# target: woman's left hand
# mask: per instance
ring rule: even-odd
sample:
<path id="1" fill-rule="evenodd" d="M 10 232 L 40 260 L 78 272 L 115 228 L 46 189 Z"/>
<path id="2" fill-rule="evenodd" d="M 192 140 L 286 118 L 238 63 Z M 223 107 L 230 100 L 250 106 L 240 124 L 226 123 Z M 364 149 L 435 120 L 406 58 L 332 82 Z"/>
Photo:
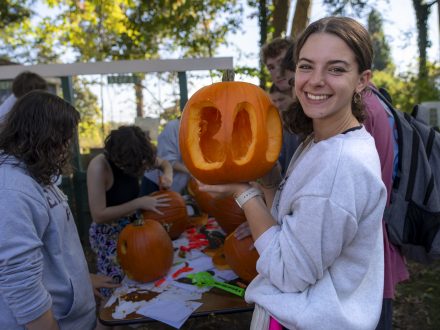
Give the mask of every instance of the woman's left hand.
<path id="1" fill-rule="evenodd" d="M 232 183 L 228 184 L 210 185 L 198 181 L 199 190 L 202 191 L 207 192 L 211 194 L 216 198 L 221 198 L 231 196 L 231 195 L 236 196 L 240 194 L 245 191 L 251 187 L 251 185 L 247 183 Z"/>

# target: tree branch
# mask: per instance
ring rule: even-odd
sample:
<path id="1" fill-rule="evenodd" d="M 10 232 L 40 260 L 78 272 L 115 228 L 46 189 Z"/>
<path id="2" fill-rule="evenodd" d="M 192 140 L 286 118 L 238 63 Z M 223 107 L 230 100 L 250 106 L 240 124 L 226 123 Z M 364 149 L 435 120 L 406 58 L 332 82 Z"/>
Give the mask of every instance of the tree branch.
<path id="1" fill-rule="evenodd" d="M 427 5 L 428 8 L 437 3 L 438 3 L 438 0 L 435 0 L 430 3 L 428 4 Z"/>

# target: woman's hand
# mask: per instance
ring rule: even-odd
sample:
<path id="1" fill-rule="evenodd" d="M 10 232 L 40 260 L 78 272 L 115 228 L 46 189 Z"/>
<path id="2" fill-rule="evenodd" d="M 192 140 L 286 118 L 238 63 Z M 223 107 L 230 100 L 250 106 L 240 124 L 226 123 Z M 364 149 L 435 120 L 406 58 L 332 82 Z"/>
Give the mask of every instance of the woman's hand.
<path id="1" fill-rule="evenodd" d="M 202 183 L 197 181 L 200 191 L 208 192 L 214 196 L 214 198 L 220 198 L 227 197 L 233 195 L 234 197 L 239 195 L 243 192 L 252 187 L 247 183 L 236 183 L 216 185 L 210 185 Z"/>
<path id="2" fill-rule="evenodd" d="M 172 186 L 173 180 L 173 175 L 161 175 L 159 179 L 159 186 L 164 189 L 168 189 Z"/>
<path id="3" fill-rule="evenodd" d="M 94 293 L 95 296 L 101 299 L 106 298 L 100 294 L 99 289 L 100 288 L 116 288 L 121 286 L 121 284 L 115 283 L 114 283 L 112 278 L 108 276 L 101 275 L 95 274 L 90 273 L 90 276 Z"/>
<path id="4" fill-rule="evenodd" d="M 155 212 L 161 215 L 164 213 L 159 210 L 160 207 L 166 207 L 171 205 L 167 202 L 169 202 L 172 200 L 168 197 L 162 196 L 144 196 L 138 198 L 138 208 L 144 210 L 150 210 Z"/>

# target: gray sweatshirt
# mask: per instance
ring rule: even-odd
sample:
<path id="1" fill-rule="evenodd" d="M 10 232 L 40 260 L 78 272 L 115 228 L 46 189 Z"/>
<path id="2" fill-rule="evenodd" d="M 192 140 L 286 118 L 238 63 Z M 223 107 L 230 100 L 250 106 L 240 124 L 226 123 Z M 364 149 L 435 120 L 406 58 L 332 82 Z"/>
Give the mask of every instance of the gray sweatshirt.
<path id="1" fill-rule="evenodd" d="M 1 229 L 0 242 L 0 329 L 24 329 L 24 325 L 36 319 L 50 308 L 61 329 L 93 329 L 96 321 L 94 297 L 86 261 L 78 235 L 76 226 L 65 195 L 54 185 L 42 186 L 29 176 L 23 166 L 13 166 L 17 161 L 0 153 L 0 225 Z"/>
<path id="2" fill-rule="evenodd" d="M 301 154 L 297 151 L 287 173 L 288 178 L 281 183 L 282 189 L 275 198 L 272 213 L 279 224 L 272 227 L 257 239 L 255 245 L 260 255 L 257 265 L 258 275 L 246 290 L 246 301 L 255 303 L 289 329 L 328 330 L 374 330 L 381 314 L 384 274 L 384 254 L 381 222 L 386 200 L 386 190 L 381 178 L 380 161 L 372 138 L 363 128 L 345 134 L 341 134 L 312 145 Z"/>

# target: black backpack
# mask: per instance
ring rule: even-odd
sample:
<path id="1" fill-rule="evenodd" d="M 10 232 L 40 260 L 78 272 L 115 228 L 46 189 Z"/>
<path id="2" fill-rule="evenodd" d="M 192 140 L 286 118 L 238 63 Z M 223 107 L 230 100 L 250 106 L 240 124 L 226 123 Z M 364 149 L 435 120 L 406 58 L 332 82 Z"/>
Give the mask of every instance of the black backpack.
<path id="1" fill-rule="evenodd" d="M 391 103 L 389 98 L 382 93 L 372 88 L 372 90 L 387 107 L 393 116 L 397 132 L 398 158 L 397 173 L 394 179 L 391 193 L 390 204 L 385 210 L 384 219 L 387 226 L 390 241 L 400 247 L 404 255 L 410 259 L 423 263 L 427 263 L 435 259 L 440 259 L 440 132 L 413 117 L 394 108 Z"/>

